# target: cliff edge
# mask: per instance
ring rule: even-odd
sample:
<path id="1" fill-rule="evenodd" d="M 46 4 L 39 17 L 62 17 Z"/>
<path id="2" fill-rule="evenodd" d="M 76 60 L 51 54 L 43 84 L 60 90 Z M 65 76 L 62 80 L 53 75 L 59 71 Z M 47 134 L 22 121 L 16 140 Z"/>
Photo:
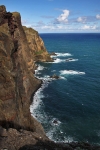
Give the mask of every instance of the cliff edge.
<path id="1" fill-rule="evenodd" d="M 33 118 L 30 113 L 30 106 L 32 93 L 33 93 L 40 87 L 41 83 L 41 81 L 35 78 L 34 75 L 35 64 L 34 61 L 38 61 L 36 60 L 43 61 L 47 61 L 47 58 L 50 59 L 50 57 L 45 48 L 44 49 L 44 44 L 42 40 L 39 36 L 36 30 L 33 37 L 33 29 L 27 29 L 26 27 L 22 27 L 21 22 L 21 17 L 19 13 L 17 12 L 12 12 L 14 13 L 7 12 L 5 6 L 0 6 L 0 126 L 4 127 L 6 129 L 13 128 L 18 130 L 23 129 L 35 132 L 40 135 L 46 139 L 47 139 L 44 132 L 42 125 Z M 41 50 L 42 48 L 43 52 L 42 55 L 37 56 L 35 55 L 34 57 L 34 51 L 35 53 L 39 52 L 39 55 Z M 42 56 L 44 52 L 45 56 Z M 30 41 L 34 41 L 32 42 L 30 44 Z M 37 59 L 34 58 L 36 57 Z"/>
<path id="2" fill-rule="evenodd" d="M 33 59 L 37 62 L 46 62 L 44 61 L 48 62 L 52 62 L 53 61 L 49 54 L 48 53 L 44 45 L 44 43 L 40 36 L 39 36 L 38 32 L 31 28 L 26 28 L 28 27 L 23 26 L 23 28 L 25 32 L 27 40 L 29 45 L 30 51 L 31 54 Z"/>

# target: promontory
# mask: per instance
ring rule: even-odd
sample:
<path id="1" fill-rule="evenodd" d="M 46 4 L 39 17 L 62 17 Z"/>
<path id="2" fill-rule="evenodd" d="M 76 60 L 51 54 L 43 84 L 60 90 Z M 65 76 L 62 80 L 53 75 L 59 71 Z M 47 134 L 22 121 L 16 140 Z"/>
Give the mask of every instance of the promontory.
<path id="1" fill-rule="evenodd" d="M 52 141 L 48 139 L 41 124 L 36 119 L 31 116 L 30 109 L 30 104 L 31 104 L 34 92 L 41 86 L 42 81 L 38 79 L 34 76 L 34 71 L 35 73 L 36 66 L 35 62 L 43 61 L 41 62 L 49 61 L 53 61 L 46 49 L 44 45 L 43 41 L 39 35 L 38 32 L 33 29 L 22 26 L 21 21 L 21 16 L 19 12 L 6 12 L 6 8 L 3 4 L 0 8 L 0 150 L 34 150 L 32 149 L 39 150 L 50 149 L 59 150 L 66 149 L 71 150 L 80 148 L 85 149 L 92 149 L 96 148 L 95 150 L 99 149 L 99 146 L 92 146 L 87 143 L 59 143 L 57 144 Z"/>

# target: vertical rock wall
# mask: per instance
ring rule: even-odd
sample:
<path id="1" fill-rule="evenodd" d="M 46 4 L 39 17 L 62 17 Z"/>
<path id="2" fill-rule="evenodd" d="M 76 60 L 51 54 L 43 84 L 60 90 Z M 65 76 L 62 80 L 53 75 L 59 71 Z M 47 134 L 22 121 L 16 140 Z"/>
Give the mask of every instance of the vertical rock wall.
<path id="1" fill-rule="evenodd" d="M 6 12 L 6 10 L 5 6 L 0 6 L 0 125 L 6 128 L 10 128 L 10 127 L 18 129 L 22 128 L 36 132 L 45 136 L 45 134 L 42 127 L 40 123 L 38 123 L 35 119 L 31 117 L 30 110 L 30 101 L 32 93 L 41 85 L 41 81 L 35 78 L 33 73 L 34 73 L 35 66 L 34 61 L 36 61 L 35 57 L 35 53 L 43 48 L 43 53 L 46 55 L 41 57 L 44 62 L 47 58 L 50 58 L 45 48 L 42 40 L 39 36 L 37 32 L 33 36 L 33 30 L 28 32 L 29 29 L 28 29 L 24 27 L 24 31 L 21 22 L 21 17 L 19 13 L 17 12 L 12 13 L 8 12 Z M 31 43 L 28 43 L 30 39 Z"/>

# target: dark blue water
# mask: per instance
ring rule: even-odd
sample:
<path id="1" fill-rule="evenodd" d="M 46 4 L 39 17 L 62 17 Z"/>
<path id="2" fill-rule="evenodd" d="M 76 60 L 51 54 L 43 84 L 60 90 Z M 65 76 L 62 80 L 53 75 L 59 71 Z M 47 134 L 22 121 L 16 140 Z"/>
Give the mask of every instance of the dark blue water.
<path id="1" fill-rule="evenodd" d="M 43 79 L 44 83 L 41 88 L 37 92 L 34 98 L 34 106 L 31 106 L 31 112 L 43 125 L 46 133 L 52 140 L 57 141 L 87 141 L 91 143 L 100 143 L 100 34 L 94 34 L 41 34 L 40 35 L 44 42 L 48 52 L 54 52 L 58 55 L 54 57 L 55 61 L 54 63 L 43 63 L 39 64 L 38 70 L 35 75 L 42 79 Z M 50 79 L 50 76 L 54 74 L 59 75 L 61 79 L 55 80 Z M 57 119 L 57 124 L 53 122 Z"/>

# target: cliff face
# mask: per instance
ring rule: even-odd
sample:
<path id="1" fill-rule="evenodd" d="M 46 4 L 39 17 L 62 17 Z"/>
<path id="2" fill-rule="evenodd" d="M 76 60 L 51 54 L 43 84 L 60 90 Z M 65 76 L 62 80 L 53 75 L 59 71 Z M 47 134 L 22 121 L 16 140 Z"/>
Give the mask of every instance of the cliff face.
<path id="1" fill-rule="evenodd" d="M 39 36 L 37 32 L 32 29 L 29 29 L 25 27 L 22 27 L 21 22 L 21 17 L 19 13 L 17 12 L 12 13 L 8 12 L 6 12 L 6 10 L 5 6 L 0 6 L 0 125 L 6 128 L 14 128 L 19 129 L 21 128 L 36 132 L 43 136 L 45 136 L 44 130 L 43 129 L 40 123 L 38 123 L 35 119 L 31 117 L 30 110 L 30 100 L 33 92 L 37 90 L 37 88 L 41 85 L 41 81 L 35 78 L 33 73 L 35 68 L 35 66 L 34 61 L 39 60 L 40 61 L 41 60 L 46 61 L 48 58 L 50 61 L 50 57 L 45 48 L 42 40 Z M 43 53 L 41 54 L 40 50 L 41 51 L 42 49 Z M 38 60 L 38 53 L 40 54 Z"/>
<path id="2" fill-rule="evenodd" d="M 25 32 L 28 42 L 29 46 L 31 51 L 30 50 L 32 57 L 33 57 L 35 61 L 43 61 L 41 62 L 46 61 L 52 61 L 52 58 L 51 60 L 50 56 L 46 50 L 45 46 L 44 45 L 43 41 L 39 35 L 38 32 L 31 28 L 26 28 L 28 27 L 23 26 L 23 28 Z"/>

